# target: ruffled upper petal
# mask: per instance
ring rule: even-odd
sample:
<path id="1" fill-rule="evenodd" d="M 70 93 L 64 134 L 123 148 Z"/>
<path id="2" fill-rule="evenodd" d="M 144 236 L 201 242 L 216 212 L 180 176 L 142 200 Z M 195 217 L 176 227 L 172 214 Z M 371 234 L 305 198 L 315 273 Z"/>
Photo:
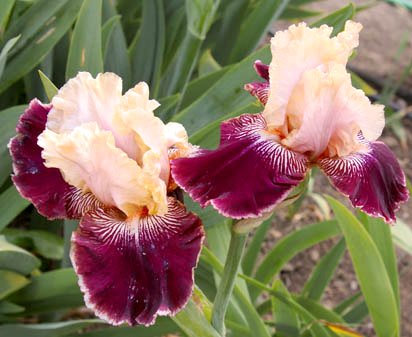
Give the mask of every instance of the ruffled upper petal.
<path id="1" fill-rule="evenodd" d="M 115 325 L 126 323 L 132 325 L 139 324 L 152 325 L 157 315 L 174 314 L 186 304 L 191 295 L 193 286 L 193 269 L 197 263 L 204 235 L 200 219 L 192 213 L 187 213 L 183 205 L 173 198 L 168 198 L 168 212 L 163 216 L 151 216 L 126 220 L 122 215 L 113 209 L 101 208 L 87 214 L 82 219 L 78 230 L 73 234 L 71 257 L 75 270 L 79 277 L 79 284 L 85 295 L 85 303 L 100 317 Z"/>
<path id="2" fill-rule="evenodd" d="M 336 64 L 329 67 L 328 71 L 316 69 L 306 71 L 294 89 L 287 106 L 288 127 L 291 131 L 282 142 L 295 151 L 308 154 L 316 158 L 325 152 L 328 157 L 344 156 L 360 149 L 357 137 L 360 130 L 368 140 L 374 140 L 379 137 L 385 124 L 384 117 L 384 106 L 372 104 L 361 90 L 355 89 L 352 85 L 350 76 L 343 65 Z"/>
<path id="3" fill-rule="evenodd" d="M 159 159 L 155 152 L 147 152 L 144 157 L 145 169 L 141 168 L 136 161 L 132 160 L 121 150 L 115 146 L 114 138 L 111 132 L 100 130 L 96 123 L 87 123 L 77 127 L 70 132 L 59 134 L 47 129 L 39 136 L 38 144 L 44 149 L 42 153 L 46 166 L 57 168 L 61 171 L 66 181 L 84 192 L 92 192 L 104 205 L 115 206 L 124 212 L 129 216 L 133 216 L 147 206 L 150 214 L 165 213 L 167 209 L 166 192 L 166 184 L 159 178 L 160 168 Z"/>
<path id="4" fill-rule="evenodd" d="M 341 192 L 350 198 L 353 206 L 358 207 L 370 215 L 384 218 L 386 221 L 391 223 L 396 221 L 395 212 L 399 207 L 400 203 L 405 202 L 408 198 L 409 194 L 406 185 L 404 174 L 395 156 L 385 144 L 381 142 L 370 142 L 363 141 L 366 150 L 341 158 L 330 159 L 328 158 L 320 160 L 319 164 L 321 168 L 329 178 L 334 186 Z"/>
<path id="5" fill-rule="evenodd" d="M 281 146 L 273 135 L 267 133 L 265 121 L 261 114 L 253 115 L 246 114 L 221 124 L 221 142 L 218 150 L 199 150 L 189 157 L 172 160 L 172 174 L 176 182 L 196 201 L 204 207 L 210 203 L 223 215 L 234 218 L 247 218 L 260 216 L 266 212 L 270 211 L 287 196 L 288 192 L 305 178 L 307 167 L 306 157 L 288 150 Z"/>
<path id="6" fill-rule="evenodd" d="M 353 50 L 358 44 L 359 32 L 362 28 L 361 24 L 348 21 L 345 26 L 345 30 L 336 36 L 331 38 L 332 28 L 325 25 L 318 28 L 308 28 L 305 23 L 290 26 L 288 30 L 276 33 L 275 37 L 271 41 L 272 60 L 269 69 L 270 87 L 268 100 L 263 114 L 270 128 L 282 126 L 285 121 L 287 104 L 294 88 L 301 78 L 304 72 L 311 69 L 319 68 L 324 70 L 328 68 L 330 64 L 339 64 L 346 65 L 347 61 Z"/>
<path id="7" fill-rule="evenodd" d="M 51 105 L 44 105 L 35 98 L 20 118 L 16 128 L 17 134 L 9 143 L 9 148 L 12 159 L 14 172 L 12 179 L 16 187 L 22 196 L 31 201 L 40 213 L 50 219 L 59 218 L 66 217 L 65 199 L 64 197 L 71 187 L 66 183 L 58 169 L 45 167 L 41 155 L 42 148 L 37 145 L 37 139 L 39 135 L 45 128 L 47 116 L 51 108 Z"/>

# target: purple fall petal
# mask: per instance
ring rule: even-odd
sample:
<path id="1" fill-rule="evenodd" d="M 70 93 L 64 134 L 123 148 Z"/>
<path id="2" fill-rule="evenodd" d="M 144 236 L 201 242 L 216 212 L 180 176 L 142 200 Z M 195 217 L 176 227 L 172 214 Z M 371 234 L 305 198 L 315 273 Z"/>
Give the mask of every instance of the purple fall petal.
<path id="1" fill-rule="evenodd" d="M 200 150 L 188 158 L 180 158 L 173 161 L 171 165 L 173 178 L 194 200 L 200 203 L 202 207 L 211 204 L 223 215 L 234 218 L 247 218 L 260 216 L 271 210 L 286 197 L 289 191 L 304 179 L 307 169 L 307 162 L 306 157 L 288 150 L 280 145 L 268 135 L 263 135 L 267 124 L 261 114 L 254 115 L 246 114 L 222 123 L 221 128 L 221 141 L 218 150 Z"/>
<path id="2" fill-rule="evenodd" d="M 66 216 L 65 206 L 65 202 L 64 198 L 70 187 L 63 179 L 59 170 L 54 168 L 45 168 L 41 154 L 42 149 L 37 144 L 37 139 L 39 135 L 45 128 L 48 113 L 51 109 L 51 105 L 44 105 L 35 98 L 24 113 L 20 118 L 16 128 L 17 134 L 9 143 L 9 149 L 12 157 L 14 174 L 12 179 L 21 195 L 32 202 L 40 213 L 50 219 L 57 218 L 62 218 Z"/>
<path id="3" fill-rule="evenodd" d="M 193 283 L 193 269 L 197 263 L 204 235 L 200 219 L 192 213 L 187 213 L 185 207 L 175 199 L 170 197 L 167 215 L 161 216 L 151 216 L 131 221 L 126 220 L 123 214 L 114 209 L 100 208 L 85 215 L 82 219 L 78 230 L 73 234 L 71 258 L 79 278 L 79 284 L 85 295 L 85 303 L 100 317 L 115 325 L 124 323 L 152 325 L 158 315 L 174 314 L 186 304 L 192 293 Z"/>
<path id="4" fill-rule="evenodd" d="M 254 68 L 257 74 L 261 77 L 267 81 L 269 81 L 269 65 L 264 64 L 264 63 L 259 60 L 256 60 L 254 63 Z"/>
<path id="5" fill-rule="evenodd" d="M 254 82 L 244 85 L 244 89 L 249 92 L 252 96 L 254 96 L 264 105 L 266 105 L 268 99 L 269 89 L 269 83 L 265 82 Z"/>
<path id="6" fill-rule="evenodd" d="M 384 218 L 387 222 L 392 223 L 396 221 L 395 212 L 399 207 L 399 204 L 408 199 L 408 191 L 406 187 L 405 178 L 404 174 L 396 158 L 389 148 L 383 142 L 376 142 L 366 143 L 369 148 L 367 152 L 361 152 L 353 154 L 343 158 L 335 159 L 326 159 L 320 160 L 319 165 L 337 189 L 345 195 L 349 197 L 354 206 L 373 216 L 378 216 Z"/>

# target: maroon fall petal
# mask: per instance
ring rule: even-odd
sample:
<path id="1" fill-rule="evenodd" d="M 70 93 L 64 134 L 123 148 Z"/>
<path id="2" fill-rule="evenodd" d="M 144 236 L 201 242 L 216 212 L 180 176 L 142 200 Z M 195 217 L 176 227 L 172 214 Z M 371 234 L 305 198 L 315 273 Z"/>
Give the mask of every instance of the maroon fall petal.
<path id="1" fill-rule="evenodd" d="M 16 187 L 22 196 L 32 202 L 40 213 L 50 219 L 58 218 L 62 218 L 66 216 L 64 195 L 69 191 L 70 187 L 63 179 L 59 170 L 54 168 L 45 168 L 41 154 L 42 148 L 37 145 L 37 137 L 42 133 L 45 128 L 48 113 L 51 109 L 51 105 L 44 105 L 35 98 L 20 118 L 16 128 L 17 134 L 9 143 L 9 148 L 12 159 L 14 173 L 12 179 Z"/>
<path id="2" fill-rule="evenodd" d="M 254 82 L 244 85 L 244 89 L 249 92 L 252 96 L 254 96 L 264 105 L 266 105 L 268 99 L 269 89 L 269 83 L 265 82 Z"/>
<path id="3" fill-rule="evenodd" d="M 256 60 L 254 64 L 254 68 L 257 74 L 261 77 L 267 81 L 269 81 L 269 65 L 264 64 L 264 63 L 259 60 Z"/>
<path id="4" fill-rule="evenodd" d="M 345 195 L 349 197 L 353 206 L 358 207 L 370 215 L 384 218 L 387 222 L 392 223 L 396 221 L 395 212 L 399 207 L 399 204 L 408 199 L 408 191 L 406 187 L 405 176 L 395 156 L 387 146 L 381 142 L 372 142 L 368 143 L 365 141 L 368 147 L 367 151 L 353 154 L 346 157 L 334 159 L 326 159 L 320 160 L 319 165 L 337 189 Z"/>
<path id="5" fill-rule="evenodd" d="M 223 215 L 234 218 L 248 218 L 260 216 L 270 211 L 287 196 L 290 191 L 304 179 L 307 169 L 307 161 L 306 157 L 288 150 L 280 145 L 268 134 L 264 135 L 266 123 L 262 115 L 246 114 L 222 123 L 221 128 L 221 141 L 218 150 L 199 150 L 190 157 L 177 159 L 171 162 L 173 178 L 189 195 L 203 207 L 211 204 Z"/>
<path id="6" fill-rule="evenodd" d="M 193 270 L 197 263 L 204 235 L 201 221 L 196 215 L 187 212 L 184 206 L 174 198 L 169 197 L 167 214 L 163 216 L 148 216 L 140 219 L 128 220 L 116 209 L 99 208 L 86 214 L 82 219 L 78 230 L 72 235 L 72 245 L 71 258 L 79 278 L 79 284 L 85 296 L 85 303 L 100 317 L 115 325 L 126 323 L 132 325 L 139 324 L 150 325 L 154 323 L 157 315 L 173 315 L 186 304 L 192 294 L 193 282 Z"/>

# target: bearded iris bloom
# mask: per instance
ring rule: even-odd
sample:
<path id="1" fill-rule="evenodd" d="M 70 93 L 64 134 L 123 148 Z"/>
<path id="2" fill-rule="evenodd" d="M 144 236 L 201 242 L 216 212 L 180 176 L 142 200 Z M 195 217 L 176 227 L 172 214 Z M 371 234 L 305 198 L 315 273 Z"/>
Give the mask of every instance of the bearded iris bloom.
<path id="1" fill-rule="evenodd" d="M 334 187 L 350 199 L 352 204 L 370 215 L 384 218 L 388 222 L 395 222 L 395 211 L 408 197 L 404 175 L 394 155 L 385 144 L 376 140 L 380 135 L 384 126 L 384 106 L 372 104 L 362 91 L 352 87 L 350 75 L 346 70 L 346 64 L 357 43 L 362 25 L 348 21 L 345 26 L 345 30 L 335 37 L 331 37 L 332 28 L 324 25 L 319 28 L 309 28 L 303 23 L 291 26 L 288 30 L 277 33 L 271 41 L 272 61 L 268 67 L 259 61 L 255 63 L 256 72 L 266 81 L 247 84 L 244 88 L 258 98 L 264 106 L 263 112 L 258 114 L 245 114 L 222 123 L 220 145 L 217 150 L 199 150 L 187 158 L 176 159 L 172 163 L 173 176 L 176 182 L 203 206 L 211 204 L 222 214 L 236 219 L 258 217 L 270 212 L 285 199 L 289 192 L 303 180 L 312 166 L 316 165 L 325 173 Z"/>
<path id="2" fill-rule="evenodd" d="M 193 286 L 193 270 L 197 263 L 204 234 L 200 218 L 187 211 L 179 199 L 179 190 L 170 176 L 170 159 L 187 155 L 192 150 L 182 125 L 175 123 L 164 124 L 152 111 L 160 105 L 154 100 L 150 100 L 148 86 L 142 82 L 122 95 L 122 80 L 113 73 L 99 74 L 96 79 L 87 73 L 80 73 L 62 87 L 49 106 L 33 100 L 18 122 L 16 137 L 12 139 L 9 145 L 14 167 L 13 181 L 21 194 L 32 202 L 40 213 L 50 219 L 63 218 L 80 219 L 79 228 L 73 233 L 71 257 L 86 303 L 98 316 L 115 325 L 124 323 L 152 325 L 157 315 L 173 315 L 185 305 L 191 295 Z"/>

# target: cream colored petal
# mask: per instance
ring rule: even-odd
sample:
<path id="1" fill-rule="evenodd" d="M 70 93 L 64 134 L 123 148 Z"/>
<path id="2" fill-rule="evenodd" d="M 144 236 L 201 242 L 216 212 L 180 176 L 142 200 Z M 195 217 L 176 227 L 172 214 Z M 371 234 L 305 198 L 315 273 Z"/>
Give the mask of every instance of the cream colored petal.
<path id="1" fill-rule="evenodd" d="M 43 148 L 42 156 L 46 166 L 60 169 L 65 179 L 68 183 L 85 191 L 90 191 L 101 201 L 107 205 L 115 206 L 125 212 L 128 216 L 132 216 L 144 206 L 148 207 L 150 213 L 157 214 L 167 209 L 166 188 L 165 182 L 158 177 L 158 171 L 149 171 L 140 167 L 121 150 L 115 146 L 115 141 L 111 132 L 101 130 L 96 123 L 87 123 L 75 128 L 70 132 L 59 134 L 47 129 L 39 136 L 38 144 Z"/>
<path id="2" fill-rule="evenodd" d="M 285 120 L 286 108 L 294 88 L 300 80 L 305 71 L 317 68 L 325 70 L 332 64 L 337 63 L 345 65 L 354 48 L 358 45 L 358 41 L 359 33 L 362 27 L 361 24 L 348 21 L 345 26 L 345 30 L 336 37 L 331 38 L 332 28 L 325 25 L 318 28 L 310 28 L 304 23 L 290 26 L 288 30 L 276 33 L 275 37 L 271 41 L 272 60 L 269 69 L 270 87 L 268 100 L 264 110 L 264 115 L 270 127 L 277 127 L 282 126 Z"/>
<path id="3" fill-rule="evenodd" d="M 112 130 L 111 121 L 116 106 L 119 102 L 122 95 L 122 81 L 120 77 L 113 73 L 106 73 L 100 74 L 94 79 L 89 72 L 80 72 L 76 77 L 71 79 L 61 88 L 56 96 L 52 100 L 53 108 L 48 115 L 47 128 L 55 132 L 67 132 L 84 123 L 96 122 L 102 130 Z"/>
<path id="4" fill-rule="evenodd" d="M 326 72 L 319 69 L 310 70 L 305 73 L 293 92 L 288 107 L 288 117 L 295 122 L 294 129 L 283 142 L 287 146 L 298 152 L 308 154 L 315 158 L 327 151 L 329 156 L 343 156 L 359 149 L 359 144 L 357 140 L 357 135 L 360 130 L 369 139 L 376 137 L 381 133 L 384 125 L 382 106 L 372 105 L 363 92 L 352 87 L 350 76 L 343 65 L 335 64 Z"/>

